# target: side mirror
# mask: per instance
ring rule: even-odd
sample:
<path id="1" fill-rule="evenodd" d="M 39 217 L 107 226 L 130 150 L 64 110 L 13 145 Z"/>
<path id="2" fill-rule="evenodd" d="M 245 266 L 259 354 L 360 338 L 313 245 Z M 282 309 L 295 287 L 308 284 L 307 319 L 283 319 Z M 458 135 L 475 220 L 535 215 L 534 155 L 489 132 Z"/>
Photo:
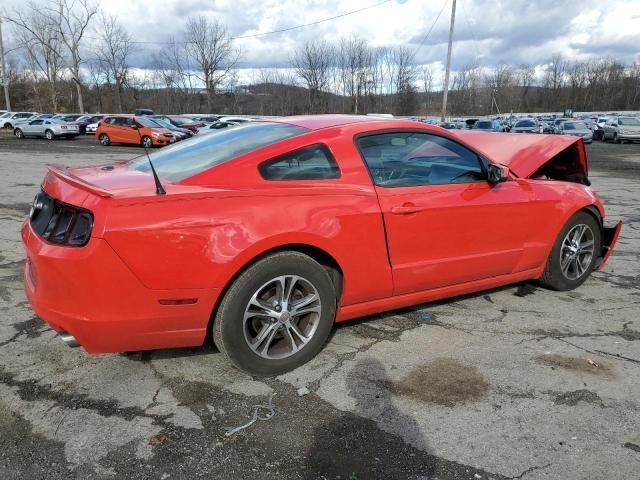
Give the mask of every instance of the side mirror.
<path id="1" fill-rule="evenodd" d="M 137 125 L 133 124 L 132 126 L 131 124 L 131 128 L 135 130 L 138 130 L 139 127 Z"/>
<path id="2" fill-rule="evenodd" d="M 491 183 L 498 183 L 503 182 L 508 180 L 509 176 L 508 172 L 508 168 L 504 166 L 495 164 L 489 164 L 487 167 L 487 180 Z"/>

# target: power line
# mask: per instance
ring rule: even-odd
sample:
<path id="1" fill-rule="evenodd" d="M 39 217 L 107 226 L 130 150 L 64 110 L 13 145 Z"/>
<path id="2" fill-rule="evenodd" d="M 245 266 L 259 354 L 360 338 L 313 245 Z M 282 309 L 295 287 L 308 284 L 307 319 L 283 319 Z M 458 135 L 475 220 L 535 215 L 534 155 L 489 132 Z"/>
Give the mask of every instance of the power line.
<path id="1" fill-rule="evenodd" d="M 420 49 L 429 37 L 445 8 L 448 3 L 448 0 L 445 0 L 442 7 L 431 26 L 426 34 L 416 48 L 415 48 L 412 56 L 415 57 L 416 53 L 417 53 L 418 49 Z"/>

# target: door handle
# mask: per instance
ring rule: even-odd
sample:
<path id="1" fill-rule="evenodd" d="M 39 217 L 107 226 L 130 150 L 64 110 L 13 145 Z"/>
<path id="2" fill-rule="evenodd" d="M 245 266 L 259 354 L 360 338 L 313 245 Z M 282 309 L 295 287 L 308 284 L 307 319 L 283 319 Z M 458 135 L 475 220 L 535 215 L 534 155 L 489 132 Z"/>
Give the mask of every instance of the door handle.
<path id="1" fill-rule="evenodd" d="M 405 204 L 401 206 L 396 206 L 391 208 L 391 213 L 398 215 L 405 215 L 409 214 L 416 213 L 423 210 L 423 207 L 418 206 L 413 204 Z"/>

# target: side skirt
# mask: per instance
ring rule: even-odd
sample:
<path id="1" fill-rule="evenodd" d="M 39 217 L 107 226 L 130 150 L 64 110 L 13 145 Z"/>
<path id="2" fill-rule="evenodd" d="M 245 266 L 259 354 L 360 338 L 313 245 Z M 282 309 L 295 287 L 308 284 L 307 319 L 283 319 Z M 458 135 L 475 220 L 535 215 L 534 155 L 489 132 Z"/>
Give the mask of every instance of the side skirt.
<path id="1" fill-rule="evenodd" d="M 537 268 L 520 272 L 459 284 L 443 287 L 431 290 L 410 293 L 367 302 L 340 307 L 336 316 L 336 323 L 373 314 L 402 308 L 423 303 L 480 291 L 522 281 L 537 279 L 542 275 L 542 268 Z"/>

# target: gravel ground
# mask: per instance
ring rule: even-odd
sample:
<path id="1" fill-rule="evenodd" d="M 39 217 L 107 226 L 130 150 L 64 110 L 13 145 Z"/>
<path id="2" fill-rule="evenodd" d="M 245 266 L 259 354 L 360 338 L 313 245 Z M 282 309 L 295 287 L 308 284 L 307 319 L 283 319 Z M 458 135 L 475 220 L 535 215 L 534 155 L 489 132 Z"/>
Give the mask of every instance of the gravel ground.
<path id="1" fill-rule="evenodd" d="M 69 349 L 29 309 L 22 290 L 23 253 L 18 231 L 49 162 L 80 165 L 130 158 L 143 152 L 139 148 L 99 146 L 91 137 L 69 141 L 18 140 L 0 133 L 0 404 L 0 478 L 140 478 L 417 479 L 557 479 L 639 479 L 640 463 L 640 210 L 639 205 L 640 145 L 594 144 L 588 147 L 592 182 L 607 206 L 611 221 L 622 216 L 627 221 L 615 252 L 604 271 L 596 273 L 578 290 L 563 293 L 546 291 L 531 284 L 521 284 L 366 318 L 340 325 L 319 357 L 300 369 L 275 378 L 257 379 L 232 369 L 212 346 L 129 354 L 89 356 L 81 349 Z M 255 405 L 267 405 L 271 397 L 276 414 L 227 438 L 225 429 L 242 425 L 252 418 Z M 297 395 L 301 387 L 310 393 Z"/>

